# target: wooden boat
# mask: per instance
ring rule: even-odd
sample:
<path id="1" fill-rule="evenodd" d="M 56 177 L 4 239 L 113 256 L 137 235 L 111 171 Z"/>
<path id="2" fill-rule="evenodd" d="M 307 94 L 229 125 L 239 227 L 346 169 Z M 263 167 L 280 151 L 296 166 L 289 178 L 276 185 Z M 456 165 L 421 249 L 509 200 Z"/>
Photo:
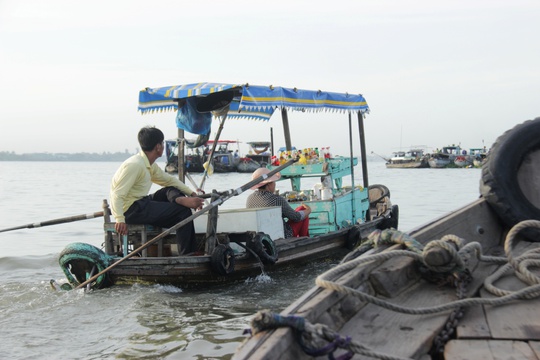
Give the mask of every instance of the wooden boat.
<path id="1" fill-rule="evenodd" d="M 472 158 L 473 158 L 472 162 L 474 167 L 482 167 L 482 165 L 486 162 L 488 153 L 486 147 L 482 147 L 484 148 L 471 148 L 469 153 Z"/>
<path id="2" fill-rule="evenodd" d="M 271 142 L 267 141 L 254 141 L 246 143 L 250 146 L 249 152 L 244 156 L 258 163 L 262 166 L 265 166 L 271 163 L 272 150 L 272 146 Z"/>
<path id="3" fill-rule="evenodd" d="M 354 359 L 537 359 L 540 352 L 540 321 L 537 314 L 540 309 L 540 286 L 538 254 L 540 250 L 540 183 L 540 117 L 518 125 L 498 138 L 482 171 L 479 199 L 406 234 L 393 230 L 377 231 L 344 258 L 340 264 L 317 277 L 316 285 L 279 314 L 261 311 L 252 319 L 251 335 L 238 349 L 232 359 L 306 359 L 354 355 Z"/>
<path id="4" fill-rule="evenodd" d="M 200 146 L 190 147 L 188 146 L 189 151 L 184 155 L 184 163 L 183 161 L 184 170 L 190 173 L 200 173 L 204 171 L 204 166 L 203 147 L 201 144 Z M 178 142 L 175 138 L 175 140 L 165 140 L 166 160 L 165 171 L 168 173 L 174 174 L 178 173 Z"/>
<path id="5" fill-rule="evenodd" d="M 429 168 L 428 157 L 422 149 L 412 149 L 406 152 L 402 151 L 394 152 L 392 157 L 386 161 L 386 168 Z"/>
<path id="6" fill-rule="evenodd" d="M 473 163 L 473 158 L 469 155 L 458 155 L 454 160 L 454 165 L 456 165 L 458 167 L 471 167 Z"/>
<path id="7" fill-rule="evenodd" d="M 237 166 L 237 171 L 243 173 L 252 173 L 257 169 L 267 165 L 262 165 L 258 162 L 249 157 L 245 157 L 239 158 L 239 159 L 236 166 Z"/>
<path id="8" fill-rule="evenodd" d="M 179 101 L 195 101 L 200 111 L 212 111 L 220 120 L 220 131 L 226 118 L 261 118 L 268 121 L 276 108 L 280 108 L 284 127 L 288 129 L 288 109 L 338 112 L 348 114 L 348 129 L 352 129 L 352 114 L 357 114 L 359 127 L 363 185 L 355 185 L 354 168 L 359 159 L 352 156 L 353 138 L 350 132 L 351 157 L 330 158 L 318 163 L 303 165 L 292 159 L 280 166 L 268 166 L 271 172 L 234 189 L 210 194 L 210 204 L 170 229 L 156 229 L 143 224 L 129 226 L 129 236 L 118 236 L 115 232 L 106 200 L 103 205 L 105 235 L 104 250 L 82 243 L 69 244 L 60 255 L 59 263 L 69 282 L 76 287 L 101 288 L 125 282 L 153 282 L 189 286 L 207 285 L 245 279 L 284 266 L 298 266 L 317 258 L 340 256 L 375 229 L 398 228 L 398 206 L 391 203 L 389 190 L 383 185 L 369 185 L 368 178 L 363 125 L 364 115 L 369 109 L 363 97 L 358 95 L 247 85 L 199 83 L 190 85 L 143 90 L 140 94 L 139 109 L 144 113 L 177 108 Z M 284 238 L 283 223 L 280 208 L 218 210 L 218 206 L 231 197 L 242 193 L 277 171 L 281 171 L 281 179 L 291 183 L 291 191 L 282 195 L 293 204 L 301 200 L 311 208 L 308 237 Z M 194 221 L 200 251 L 186 256 L 177 256 L 173 234 L 175 229 Z M 309 177 L 325 177 L 324 198 L 302 188 L 302 180 Z M 285 130 L 285 145 L 291 150 L 291 134 Z M 351 186 L 343 186 L 342 178 L 350 175 Z"/>
<path id="9" fill-rule="evenodd" d="M 471 148 L 468 153 L 465 153 L 456 157 L 453 163 L 458 167 L 481 167 L 484 161 L 487 156 L 486 149 L 484 148 Z"/>
<path id="10" fill-rule="evenodd" d="M 232 150 L 229 149 L 229 145 L 238 143 L 234 140 L 217 140 L 217 145 L 216 150 L 213 154 L 213 171 L 217 173 L 223 173 L 236 172 L 239 159 L 239 157 L 235 157 Z M 211 148 L 213 144 L 214 140 L 209 140 L 206 144 L 204 153 L 205 155 L 205 160 L 209 156 Z"/>
<path id="11" fill-rule="evenodd" d="M 455 165 L 454 164 L 454 160 L 461 154 L 461 147 L 453 145 L 451 146 L 444 146 L 441 150 L 431 154 L 428 163 L 431 168 L 443 168 Z"/>

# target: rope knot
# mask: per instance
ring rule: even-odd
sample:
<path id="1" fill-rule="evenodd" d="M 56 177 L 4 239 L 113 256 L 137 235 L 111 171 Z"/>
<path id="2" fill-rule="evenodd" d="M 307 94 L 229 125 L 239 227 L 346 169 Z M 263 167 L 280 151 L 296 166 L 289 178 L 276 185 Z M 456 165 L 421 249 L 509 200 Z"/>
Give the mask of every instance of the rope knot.
<path id="1" fill-rule="evenodd" d="M 295 316 L 282 316 L 278 314 L 274 313 L 269 310 L 262 310 L 257 312 L 251 322 L 251 334 L 254 335 L 262 331 L 275 328 L 287 326 L 291 327 L 300 332 L 304 331 L 305 327 L 305 320 L 303 317 Z"/>
<path id="2" fill-rule="evenodd" d="M 464 272 L 465 268 L 464 262 L 458 251 L 463 245 L 463 240 L 454 235 L 447 235 L 439 240 L 431 240 L 424 248 L 422 254 L 425 266 L 433 272 L 442 273 Z"/>

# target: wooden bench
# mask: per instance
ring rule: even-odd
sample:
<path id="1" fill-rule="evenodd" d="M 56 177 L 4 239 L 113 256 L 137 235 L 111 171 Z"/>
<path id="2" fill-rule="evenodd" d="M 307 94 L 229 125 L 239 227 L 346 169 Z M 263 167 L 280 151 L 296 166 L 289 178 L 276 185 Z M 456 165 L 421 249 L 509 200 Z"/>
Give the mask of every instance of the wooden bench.
<path id="1" fill-rule="evenodd" d="M 106 239 L 110 244 L 110 251 L 123 254 L 125 257 L 129 252 L 134 250 L 149 240 L 149 236 L 154 237 L 158 235 L 162 232 L 162 228 L 153 226 L 146 224 L 128 224 L 128 235 L 119 235 L 115 229 L 115 222 L 104 222 L 104 228 Z M 160 257 L 164 256 L 163 238 L 157 242 L 157 256 Z M 143 258 L 148 256 L 148 249 L 144 249 L 142 253 Z"/>

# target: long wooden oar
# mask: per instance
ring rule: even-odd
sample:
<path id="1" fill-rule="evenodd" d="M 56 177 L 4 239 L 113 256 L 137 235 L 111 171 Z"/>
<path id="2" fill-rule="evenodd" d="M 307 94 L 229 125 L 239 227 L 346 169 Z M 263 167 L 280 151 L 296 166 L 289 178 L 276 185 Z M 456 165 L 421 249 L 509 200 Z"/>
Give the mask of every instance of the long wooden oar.
<path id="1" fill-rule="evenodd" d="M 284 164 L 271 171 L 270 172 L 259 177 L 234 190 L 223 192 L 221 196 L 200 210 L 155 237 L 131 252 L 111 265 L 85 281 L 76 287 L 77 290 L 96 280 L 100 276 L 106 273 L 120 264 L 153 244 L 178 229 L 192 221 L 204 213 L 223 203 L 227 200 L 233 197 L 241 194 L 255 185 L 274 175 L 276 173 L 291 165 L 299 159 L 295 158 L 288 161 Z"/>
<path id="2" fill-rule="evenodd" d="M 62 218 L 45 221 L 36 223 L 32 223 L 15 227 L 0 230 L 0 232 L 4 232 L 21 229 L 42 227 L 46 226 L 59 224 L 89 219 L 100 217 L 102 217 L 104 213 L 102 212 L 94 212 L 96 213 L 78 215 Z"/>

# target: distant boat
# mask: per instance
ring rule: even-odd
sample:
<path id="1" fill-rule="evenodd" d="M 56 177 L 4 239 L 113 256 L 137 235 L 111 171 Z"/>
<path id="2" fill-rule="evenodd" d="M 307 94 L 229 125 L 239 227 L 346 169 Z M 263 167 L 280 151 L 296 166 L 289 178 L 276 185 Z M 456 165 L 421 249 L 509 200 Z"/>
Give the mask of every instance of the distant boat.
<path id="1" fill-rule="evenodd" d="M 470 155 L 473 159 L 473 166 L 476 167 L 480 167 L 486 162 L 488 153 L 487 149 L 485 147 L 483 148 L 471 148 L 470 151 Z"/>
<path id="2" fill-rule="evenodd" d="M 444 147 L 439 151 L 431 154 L 428 163 L 431 168 L 444 168 L 454 164 L 454 160 L 461 154 L 461 147 L 453 145 Z"/>
<path id="3" fill-rule="evenodd" d="M 392 157 L 389 159 L 387 159 L 386 166 L 388 168 L 429 168 L 428 157 L 422 149 L 412 149 L 406 152 L 402 151 L 394 152 Z"/>
<path id="4" fill-rule="evenodd" d="M 209 140 L 198 146 L 201 143 L 186 141 L 186 153 L 184 157 L 184 170 L 191 173 L 200 173 L 204 172 L 204 164 L 207 160 L 209 154 L 214 141 Z M 234 155 L 232 150 L 229 150 L 228 145 L 237 143 L 237 141 L 231 140 L 219 140 L 213 155 L 213 171 L 217 173 L 234 172 L 238 171 L 236 167 L 239 160 L 238 154 Z M 165 167 L 165 171 L 169 173 L 178 173 L 178 145 L 177 140 L 166 140 L 166 153 L 167 161 Z"/>
<path id="5" fill-rule="evenodd" d="M 213 160 L 212 162 L 214 169 L 213 169 L 215 173 L 221 173 L 236 172 L 239 159 L 238 153 L 233 154 L 233 151 L 229 149 L 229 144 L 237 144 L 238 142 L 234 140 L 218 140 L 216 148 L 213 155 Z M 206 159 L 211 150 L 214 142 L 213 140 L 209 140 L 206 144 L 205 151 L 205 159 Z"/>
<path id="6" fill-rule="evenodd" d="M 260 163 L 248 157 L 242 157 L 244 158 L 240 158 L 236 166 L 237 167 L 237 171 L 241 173 L 251 173 L 262 166 Z"/>
<path id="7" fill-rule="evenodd" d="M 473 162 L 473 158 L 469 155 L 458 155 L 454 160 L 454 164 L 458 167 L 468 167 L 472 166 Z"/>
<path id="8" fill-rule="evenodd" d="M 470 148 L 468 154 L 464 152 L 463 154 L 456 157 L 453 163 L 458 167 L 481 167 L 485 161 L 487 157 L 486 148 Z"/>
<path id="9" fill-rule="evenodd" d="M 262 166 L 270 165 L 271 161 L 272 151 L 271 146 L 271 142 L 265 141 L 255 141 L 246 143 L 250 146 L 250 152 L 244 156 L 255 161 Z"/>
<path id="10" fill-rule="evenodd" d="M 204 171 L 203 163 L 204 163 L 202 146 L 192 148 L 186 146 L 186 153 L 184 156 L 184 167 L 185 171 L 192 173 L 200 173 Z M 165 171 L 168 173 L 178 173 L 178 143 L 176 139 L 172 140 L 165 140 L 166 148 L 166 160 Z"/>

